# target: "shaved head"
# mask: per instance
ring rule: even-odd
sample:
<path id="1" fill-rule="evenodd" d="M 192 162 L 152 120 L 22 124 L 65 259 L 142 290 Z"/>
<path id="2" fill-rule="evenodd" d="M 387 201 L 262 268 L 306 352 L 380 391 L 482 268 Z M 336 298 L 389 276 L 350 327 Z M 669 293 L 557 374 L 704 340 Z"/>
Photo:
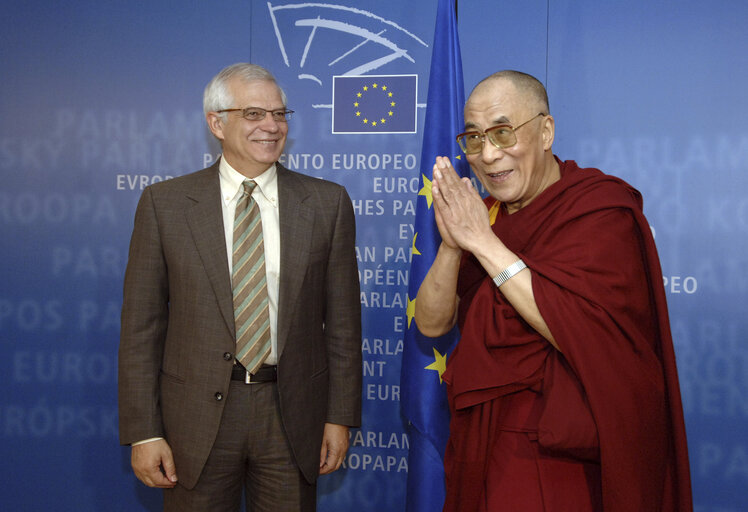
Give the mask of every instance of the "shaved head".
<path id="1" fill-rule="evenodd" d="M 504 70 L 495 73 L 481 80 L 475 87 L 471 93 L 471 96 L 483 86 L 498 80 L 505 80 L 511 83 L 521 95 L 526 95 L 528 100 L 536 107 L 538 111 L 546 114 L 550 114 L 548 98 L 546 90 L 542 83 L 534 77 L 528 74 L 522 72 L 511 70 Z"/>

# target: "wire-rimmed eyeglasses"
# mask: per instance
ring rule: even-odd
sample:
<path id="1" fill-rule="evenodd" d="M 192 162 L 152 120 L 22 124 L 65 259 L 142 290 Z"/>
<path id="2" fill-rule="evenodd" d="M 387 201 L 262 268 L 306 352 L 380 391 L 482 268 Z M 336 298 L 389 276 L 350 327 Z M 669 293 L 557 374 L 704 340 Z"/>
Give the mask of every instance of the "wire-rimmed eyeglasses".
<path id="1" fill-rule="evenodd" d="M 264 120 L 268 112 L 269 112 L 274 122 L 286 122 L 294 112 L 293 110 L 281 109 L 269 111 L 262 108 L 258 107 L 247 107 L 245 108 L 232 108 L 215 111 L 216 113 L 235 112 L 240 112 L 240 115 L 245 119 L 249 121 L 260 121 Z"/>
<path id="2" fill-rule="evenodd" d="M 515 127 L 509 124 L 501 124 L 487 128 L 484 132 L 476 131 L 470 131 L 459 134 L 456 139 L 465 154 L 473 154 L 480 153 L 483 149 L 486 137 L 496 148 L 505 149 L 514 146 L 517 142 L 515 131 L 538 117 L 548 115 L 544 113 L 538 113 L 530 119 L 522 123 Z"/>

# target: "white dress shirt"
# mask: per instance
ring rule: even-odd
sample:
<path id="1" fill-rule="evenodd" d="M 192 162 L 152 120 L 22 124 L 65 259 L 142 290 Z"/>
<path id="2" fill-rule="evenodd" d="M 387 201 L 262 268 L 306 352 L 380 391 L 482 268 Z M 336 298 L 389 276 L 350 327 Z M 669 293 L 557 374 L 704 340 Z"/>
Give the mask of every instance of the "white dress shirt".
<path id="1" fill-rule="evenodd" d="M 264 172 L 252 180 L 256 182 L 258 186 L 252 191 L 252 196 L 259 206 L 262 224 L 267 286 L 269 299 L 269 310 L 271 345 L 271 353 L 266 360 L 265 364 L 275 365 L 278 361 L 277 338 L 277 321 L 280 267 L 280 232 L 278 198 L 277 169 L 274 163 Z M 225 158 L 221 157 L 219 165 L 220 186 L 222 201 L 222 207 L 229 272 L 231 275 L 232 265 L 233 239 L 233 228 L 236 205 L 242 193 L 242 182 L 248 178 L 232 168 Z"/>

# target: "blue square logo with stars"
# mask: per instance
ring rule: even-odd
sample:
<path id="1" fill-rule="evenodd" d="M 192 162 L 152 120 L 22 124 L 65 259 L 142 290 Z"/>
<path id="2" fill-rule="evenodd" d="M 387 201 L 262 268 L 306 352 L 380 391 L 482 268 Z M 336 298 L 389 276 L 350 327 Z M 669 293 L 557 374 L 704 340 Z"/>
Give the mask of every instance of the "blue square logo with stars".
<path id="1" fill-rule="evenodd" d="M 387 133 L 416 133 L 417 119 L 416 111 L 417 75 L 363 75 L 359 76 L 333 76 L 333 100 L 332 133 L 337 134 L 351 133 L 360 134 Z"/>

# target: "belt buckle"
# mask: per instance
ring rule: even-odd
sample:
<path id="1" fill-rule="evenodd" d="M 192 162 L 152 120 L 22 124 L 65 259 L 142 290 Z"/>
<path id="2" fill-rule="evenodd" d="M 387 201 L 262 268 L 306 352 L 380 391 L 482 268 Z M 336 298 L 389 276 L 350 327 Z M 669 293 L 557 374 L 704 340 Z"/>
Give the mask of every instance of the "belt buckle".
<path id="1" fill-rule="evenodd" d="M 252 381 L 251 379 L 252 375 L 249 371 L 245 371 L 245 384 L 253 384 L 257 383 L 256 381 Z"/>

